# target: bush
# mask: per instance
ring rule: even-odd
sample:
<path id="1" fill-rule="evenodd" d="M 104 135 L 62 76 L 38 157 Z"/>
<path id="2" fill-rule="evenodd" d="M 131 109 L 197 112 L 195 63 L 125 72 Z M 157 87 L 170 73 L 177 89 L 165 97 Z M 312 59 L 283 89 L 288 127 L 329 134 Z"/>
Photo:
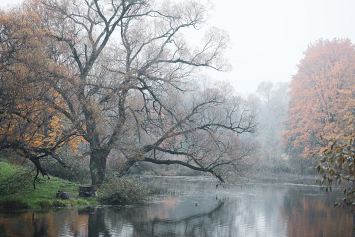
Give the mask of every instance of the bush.
<path id="1" fill-rule="evenodd" d="M 80 206 L 82 206 L 89 205 L 89 204 L 86 200 L 82 199 L 78 199 L 77 201 L 76 199 L 76 204 Z"/>
<path id="2" fill-rule="evenodd" d="M 147 184 L 143 182 L 138 179 L 135 180 L 131 179 L 122 179 L 115 176 L 109 179 L 104 183 L 99 191 L 102 196 L 100 199 L 100 203 L 111 204 L 124 204 L 141 201 L 148 200 L 153 193 L 153 189 Z"/>
<path id="3" fill-rule="evenodd" d="M 43 167 L 47 170 L 50 175 L 63 179 L 73 182 L 82 183 L 90 183 L 91 181 L 89 166 L 89 162 L 88 159 L 79 155 L 68 152 L 62 151 L 60 155 L 71 166 L 71 170 L 63 166 L 57 162 L 50 159 L 46 160 L 45 158 L 42 162 Z"/>
<path id="4" fill-rule="evenodd" d="M 98 198 L 92 197 L 90 197 L 87 199 L 90 205 L 98 205 L 99 203 Z"/>
<path id="5" fill-rule="evenodd" d="M 53 207 L 67 207 L 76 206 L 76 201 L 74 199 L 64 200 L 59 199 L 55 199 L 54 201 L 53 199 Z"/>
<path id="6" fill-rule="evenodd" d="M 53 202 L 53 207 L 67 207 L 68 206 L 66 202 L 60 199 L 55 199 Z"/>
<path id="7" fill-rule="evenodd" d="M 16 194 L 17 193 L 25 187 L 30 186 L 32 177 L 31 171 L 27 169 L 22 167 L 16 167 L 11 165 L 4 162 L 0 162 L 0 196 L 4 196 Z"/>
<path id="8" fill-rule="evenodd" d="M 47 209 L 53 206 L 53 202 L 51 200 L 43 199 L 39 199 L 38 201 L 38 199 L 33 203 L 33 207 L 37 208 L 46 209 Z"/>
<path id="9" fill-rule="evenodd" d="M 21 199 L 20 197 L 7 197 L 0 200 L 0 208 L 18 209 L 25 209 L 29 207 L 29 205 L 26 201 Z"/>
<path id="10" fill-rule="evenodd" d="M 76 206 L 76 202 L 75 199 L 68 199 L 70 200 L 65 200 L 65 201 L 67 204 L 67 206 Z"/>

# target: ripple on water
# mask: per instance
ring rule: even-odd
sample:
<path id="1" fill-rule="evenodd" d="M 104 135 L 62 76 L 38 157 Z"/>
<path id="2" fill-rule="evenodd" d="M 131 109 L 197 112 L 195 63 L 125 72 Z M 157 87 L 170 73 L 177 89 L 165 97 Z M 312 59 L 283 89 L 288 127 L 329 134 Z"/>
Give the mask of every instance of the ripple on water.
<path id="1" fill-rule="evenodd" d="M 192 178 L 154 177 L 153 179 L 159 186 L 166 186 L 179 195 L 160 195 L 145 203 L 122 207 L 118 206 L 102 206 L 88 212 L 81 212 L 76 209 L 45 213 L 27 213 L 12 215 L 0 214 L 0 231 L 4 230 L 8 233 L 18 233 L 17 236 L 26 236 L 29 232 L 33 237 L 35 232 L 41 230 L 44 236 L 176 236 L 303 236 L 351 236 L 353 224 L 352 215 L 346 210 L 338 208 L 333 208 L 333 203 L 341 196 L 336 192 L 329 193 L 319 190 L 319 186 L 279 184 L 262 184 L 254 183 L 231 186 L 227 188 L 216 188 L 211 179 Z"/>

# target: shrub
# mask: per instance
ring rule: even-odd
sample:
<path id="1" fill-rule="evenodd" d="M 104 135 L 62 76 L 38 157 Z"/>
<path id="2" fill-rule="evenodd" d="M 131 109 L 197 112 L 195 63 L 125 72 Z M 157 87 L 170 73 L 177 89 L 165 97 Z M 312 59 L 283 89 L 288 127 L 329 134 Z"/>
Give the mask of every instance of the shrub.
<path id="1" fill-rule="evenodd" d="M 45 199 L 37 199 L 33 204 L 34 207 L 36 208 L 47 209 L 53 206 L 53 202 L 51 200 Z"/>
<path id="2" fill-rule="evenodd" d="M 29 204 L 24 200 L 23 200 L 19 197 L 7 197 L 0 200 L 0 208 L 20 209 L 25 209 L 29 207 Z"/>
<path id="3" fill-rule="evenodd" d="M 67 206 L 76 206 L 76 202 L 75 199 L 68 199 L 70 200 L 65 200 L 65 201 L 67 204 Z"/>
<path id="4" fill-rule="evenodd" d="M 85 200 L 83 199 L 79 199 L 77 200 L 76 201 L 77 205 L 81 206 L 88 205 L 90 204 Z"/>
<path id="5" fill-rule="evenodd" d="M 68 206 L 66 202 L 60 199 L 55 199 L 53 202 L 53 207 L 67 207 Z"/>
<path id="6" fill-rule="evenodd" d="M 98 205 L 99 203 L 98 198 L 90 197 L 87 199 L 90 205 Z"/>
<path id="7" fill-rule="evenodd" d="M 4 196 L 16 194 L 20 190 L 27 186 L 30 186 L 32 177 L 31 171 L 22 167 L 16 167 L 11 165 L 4 162 L 0 162 L 0 196 Z"/>
<path id="8" fill-rule="evenodd" d="M 132 180 L 134 179 L 124 179 L 114 176 L 109 179 L 104 183 L 99 191 L 99 193 L 104 196 L 100 197 L 100 202 L 108 204 L 127 204 L 127 203 L 143 201 L 149 199 L 153 192 L 153 189 L 147 184 L 143 182 L 138 179 Z"/>
<path id="9" fill-rule="evenodd" d="M 88 159 L 77 154 L 74 154 L 70 152 L 66 152 L 64 148 L 60 155 L 71 167 L 71 169 L 64 167 L 60 164 L 51 160 L 43 160 L 42 163 L 43 167 L 47 170 L 50 175 L 70 181 L 80 183 L 90 183 L 91 181 L 90 172 L 88 163 Z"/>

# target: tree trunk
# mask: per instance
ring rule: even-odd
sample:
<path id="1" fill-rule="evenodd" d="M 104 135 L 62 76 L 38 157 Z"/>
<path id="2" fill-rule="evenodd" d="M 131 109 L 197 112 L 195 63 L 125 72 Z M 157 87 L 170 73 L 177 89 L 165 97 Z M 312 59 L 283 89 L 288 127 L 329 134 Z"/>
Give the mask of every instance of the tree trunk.
<path id="1" fill-rule="evenodd" d="M 90 174 L 91 172 L 92 185 L 97 185 L 99 188 L 105 179 L 106 165 L 107 157 L 111 150 L 107 149 L 93 149 L 90 153 Z"/>

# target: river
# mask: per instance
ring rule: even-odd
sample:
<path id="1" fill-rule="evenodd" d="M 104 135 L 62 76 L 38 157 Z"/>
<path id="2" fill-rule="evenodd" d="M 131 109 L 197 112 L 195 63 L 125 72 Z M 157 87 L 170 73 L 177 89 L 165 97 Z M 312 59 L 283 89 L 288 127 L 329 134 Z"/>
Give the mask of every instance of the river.
<path id="1" fill-rule="evenodd" d="M 338 191 L 326 192 L 320 190 L 318 186 L 272 183 L 244 183 L 227 187 L 216 187 L 216 182 L 204 177 L 149 177 L 150 183 L 168 190 L 168 194 L 156 196 L 149 202 L 126 206 L 102 206 L 80 209 L 62 209 L 43 212 L 0 213 L 0 236 L 16 237 L 29 236 L 33 237 L 42 236 L 54 237 L 61 236 L 102 236 L 106 237 L 117 236 L 123 237 L 138 236 L 214 236 L 218 237 L 229 236 L 253 237 L 258 236 L 303 236 L 355 236 L 352 231 L 354 224 L 353 215 L 346 209 L 334 207 L 334 203 L 343 197 Z"/>

